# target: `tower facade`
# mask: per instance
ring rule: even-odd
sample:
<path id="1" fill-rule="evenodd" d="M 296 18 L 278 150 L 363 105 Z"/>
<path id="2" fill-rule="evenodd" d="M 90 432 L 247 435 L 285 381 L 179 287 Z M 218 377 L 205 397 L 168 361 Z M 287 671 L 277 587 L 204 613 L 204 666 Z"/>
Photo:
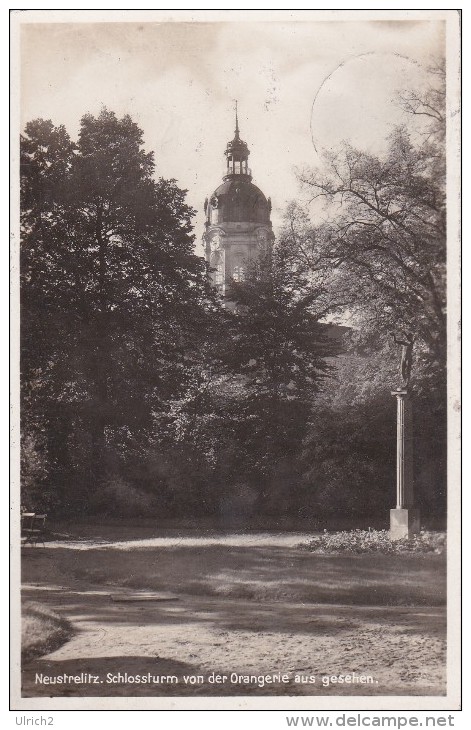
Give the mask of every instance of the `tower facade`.
<path id="1" fill-rule="evenodd" d="M 240 139 L 237 111 L 234 139 L 228 143 L 225 151 L 226 167 L 222 183 L 205 201 L 204 207 L 206 219 L 203 239 L 206 260 L 211 268 L 213 282 L 224 296 L 231 278 L 238 281 L 243 279 L 248 261 L 255 257 L 260 247 L 272 242 L 274 238 L 270 219 L 271 201 L 265 197 L 261 190 L 252 183 L 252 175 L 248 164 L 249 150 L 247 144 Z"/>

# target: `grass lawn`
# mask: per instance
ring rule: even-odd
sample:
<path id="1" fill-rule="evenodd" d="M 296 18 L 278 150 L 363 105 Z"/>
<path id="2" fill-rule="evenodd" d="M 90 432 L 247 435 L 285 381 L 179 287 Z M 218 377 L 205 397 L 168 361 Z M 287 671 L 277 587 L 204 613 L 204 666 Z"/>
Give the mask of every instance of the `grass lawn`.
<path id="1" fill-rule="evenodd" d="M 296 546 L 307 536 L 279 534 L 265 535 L 222 535 L 173 532 L 157 537 L 157 530 L 114 526 L 110 528 L 58 528 L 69 536 L 47 544 L 46 548 L 28 548 L 23 551 L 23 592 L 26 599 L 37 601 L 71 621 L 76 634 L 58 650 L 23 664 L 23 696 L 117 696 L 317 694 L 441 695 L 445 693 L 446 583 L 444 554 L 364 555 L 313 554 Z M 100 678 L 99 684 L 37 684 L 36 673 L 51 676 L 84 672 Z M 231 676 L 273 675 L 287 673 L 288 684 L 232 681 Z M 346 675 L 370 677 L 366 683 L 328 683 L 321 677 Z M 177 683 L 137 683 L 128 678 L 148 674 L 154 677 L 177 677 Z M 218 686 L 208 680 L 213 671 L 228 678 Z M 185 684 L 184 676 L 202 676 L 203 684 Z M 123 682 L 108 681 L 108 676 L 129 675 Z"/>
<path id="2" fill-rule="evenodd" d="M 22 624 L 21 651 L 22 661 L 26 662 L 31 659 L 51 652 L 66 642 L 73 634 L 72 623 L 41 603 L 25 602 L 22 608 Z"/>

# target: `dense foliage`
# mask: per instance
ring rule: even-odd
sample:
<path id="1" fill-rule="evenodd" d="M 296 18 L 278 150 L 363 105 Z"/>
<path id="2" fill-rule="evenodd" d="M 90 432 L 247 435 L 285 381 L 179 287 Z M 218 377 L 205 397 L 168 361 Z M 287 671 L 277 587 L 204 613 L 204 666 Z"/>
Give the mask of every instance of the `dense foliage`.
<path id="1" fill-rule="evenodd" d="M 227 524 L 256 515 L 354 519 L 387 514 L 395 499 L 395 403 L 390 393 L 398 384 L 399 351 L 391 335 L 415 334 L 413 374 L 415 489 L 422 512 L 432 515 L 445 509 L 446 461 L 445 174 L 441 75 L 434 88 L 423 95 L 404 93 L 401 102 L 408 113 L 431 116 L 424 138 L 412 137 L 405 128 L 393 131 L 387 152 L 380 157 L 346 146 L 329 155 L 321 169 L 302 171 L 301 183 L 316 207 L 290 204 L 281 236 L 246 265 L 245 281 L 231 281 L 225 308 L 212 287 L 205 261 L 194 254 L 193 214 L 175 180 L 155 179 L 154 156 L 144 151 L 142 133 L 129 117 L 119 118 L 109 111 L 83 117 L 77 143 L 71 140 L 65 129 L 42 119 L 29 122 L 21 139 L 21 251 L 22 499 L 25 507 L 61 514 L 99 513 L 109 515 L 216 516 Z"/>
<path id="2" fill-rule="evenodd" d="M 299 453 L 315 398 L 334 370 L 334 356 L 339 352 L 339 342 L 330 336 L 331 329 L 320 322 L 315 312 L 318 293 L 311 283 L 308 274 L 295 264 L 291 249 L 281 241 L 260 251 L 259 257 L 248 265 L 244 282 L 233 282 L 227 295 L 235 308 L 230 321 L 224 352 L 224 360 L 229 371 L 244 388 L 245 397 L 240 403 L 236 420 L 239 424 L 239 436 L 247 445 L 245 449 L 250 469 L 250 482 L 258 484 L 265 509 L 275 514 L 281 511 L 296 514 L 304 509 L 299 497 L 300 472 Z"/>
<path id="3" fill-rule="evenodd" d="M 186 390 L 193 357 L 198 360 L 200 340 L 204 338 L 214 300 L 204 262 L 193 254 L 192 211 L 184 202 L 184 194 L 172 180 L 153 180 L 153 157 L 142 150 L 142 133 L 129 117 L 119 118 L 104 109 L 98 117 L 83 116 L 78 144 L 72 143 L 63 127 L 55 128 L 50 121 L 38 120 L 27 125 L 21 146 L 22 236 L 21 257 L 22 351 L 21 355 L 24 486 L 30 493 L 38 490 L 40 499 L 53 510 L 76 508 L 86 510 L 114 500 L 109 488 L 133 461 L 139 463 L 144 446 L 154 428 L 155 414 L 168 399 Z"/>
<path id="4" fill-rule="evenodd" d="M 392 335 L 403 341 L 405 333 L 412 333 L 414 340 L 411 391 L 413 395 L 415 483 L 419 505 L 429 514 L 446 510 L 446 243 L 444 115 L 444 73 L 435 68 L 430 89 L 421 94 L 407 91 L 400 100 L 407 113 L 420 115 L 428 121 L 420 134 L 410 134 L 405 127 L 393 130 L 385 155 L 375 156 L 348 145 L 328 154 L 319 169 L 301 171 L 300 180 L 310 204 L 293 203 L 288 210 L 282 238 L 296 252 L 300 267 L 308 268 L 317 287 L 322 286 L 318 312 L 351 325 L 347 356 L 338 361 L 336 387 L 326 391 L 318 401 L 304 445 L 305 498 L 317 509 L 357 514 L 383 509 L 392 498 L 395 463 L 395 403 L 389 392 L 401 384 L 398 372 L 400 353 Z"/>

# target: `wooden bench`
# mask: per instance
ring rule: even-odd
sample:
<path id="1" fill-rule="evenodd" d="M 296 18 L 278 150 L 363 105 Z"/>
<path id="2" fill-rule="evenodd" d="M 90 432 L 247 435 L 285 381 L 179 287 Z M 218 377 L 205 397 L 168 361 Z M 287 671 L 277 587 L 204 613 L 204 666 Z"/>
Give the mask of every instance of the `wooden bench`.
<path id="1" fill-rule="evenodd" d="M 22 513 L 21 518 L 21 544 L 23 545 L 30 544 L 35 546 L 39 543 L 42 543 L 45 548 L 44 538 L 46 533 L 46 514 L 26 513 Z"/>

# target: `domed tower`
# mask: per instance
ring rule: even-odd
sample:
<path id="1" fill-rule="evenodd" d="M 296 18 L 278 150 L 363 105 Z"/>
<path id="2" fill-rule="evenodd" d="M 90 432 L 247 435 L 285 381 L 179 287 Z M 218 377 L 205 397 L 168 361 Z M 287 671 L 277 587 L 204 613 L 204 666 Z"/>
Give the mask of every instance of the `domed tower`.
<path id="1" fill-rule="evenodd" d="M 205 257 L 211 268 L 213 281 L 223 295 L 231 278 L 237 281 L 243 280 L 247 261 L 255 257 L 259 248 L 274 240 L 270 218 L 271 203 L 257 186 L 252 183 L 251 171 L 248 166 L 249 148 L 240 138 L 236 106 L 236 122 L 234 139 L 228 143 L 225 151 L 226 167 L 223 182 L 205 202 L 204 207 L 206 218 L 203 240 L 205 247 Z"/>

